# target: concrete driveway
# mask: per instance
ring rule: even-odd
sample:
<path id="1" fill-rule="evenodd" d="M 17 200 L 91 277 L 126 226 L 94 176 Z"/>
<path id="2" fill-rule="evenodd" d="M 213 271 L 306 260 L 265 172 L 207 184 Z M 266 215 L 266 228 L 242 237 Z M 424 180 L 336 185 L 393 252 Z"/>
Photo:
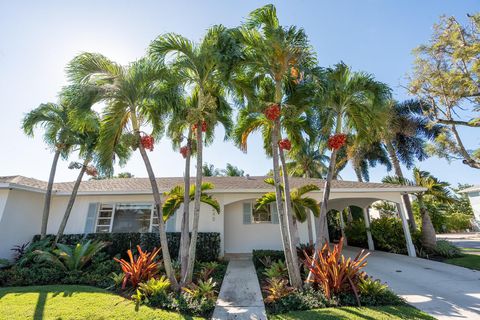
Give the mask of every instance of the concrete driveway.
<path id="1" fill-rule="evenodd" d="M 373 251 L 368 259 L 368 265 L 365 271 L 372 277 L 387 283 L 393 291 L 403 297 L 412 305 L 439 319 L 480 319 L 480 272 L 429 260 L 382 252 Z M 355 256 L 359 248 L 347 247 L 344 253 L 349 256 Z"/>

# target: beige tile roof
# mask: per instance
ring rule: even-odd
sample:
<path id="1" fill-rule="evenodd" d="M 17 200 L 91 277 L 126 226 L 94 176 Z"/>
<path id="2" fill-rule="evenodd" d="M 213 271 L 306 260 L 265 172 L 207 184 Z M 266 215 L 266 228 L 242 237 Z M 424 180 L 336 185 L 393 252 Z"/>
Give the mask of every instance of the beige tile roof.
<path id="1" fill-rule="evenodd" d="M 151 193 L 150 183 L 148 178 L 116 178 L 112 179 L 83 181 L 80 186 L 79 193 L 129 193 Z M 213 183 L 215 186 L 215 190 L 229 192 L 241 191 L 246 192 L 258 190 L 270 190 L 274 188 L 264 182 L 265 176 L 252 176 L 250 177 L 203 177 L 204 181 Z M 397 185 L 378 183 L 371 183 L 336 180 L 332 181 L 332 189 L 341 190 L 339 189 L 352 190 L 359 189 L 376 191 L 380 190 L 411 191 L 413 187 L 408 187 Z M 5 177 L 0 177 L 0 183 L 6 183 L 46 190 L 47 182 L 21 176 L 7 176 Z M 163 177 L 157 179 L 157 183 L 161 192 L 166 191 L 175 186 L 183 184 L 183 177 Z M 298 187 L 309 183 L 317 185 L 321 188 L 325 180 L 318 179 L 290 178 L 290 184 L 292 188 Z M 54 184 L 54 190 L 60 193 L 70 193 L 75 182 L 62 182 Z"/>

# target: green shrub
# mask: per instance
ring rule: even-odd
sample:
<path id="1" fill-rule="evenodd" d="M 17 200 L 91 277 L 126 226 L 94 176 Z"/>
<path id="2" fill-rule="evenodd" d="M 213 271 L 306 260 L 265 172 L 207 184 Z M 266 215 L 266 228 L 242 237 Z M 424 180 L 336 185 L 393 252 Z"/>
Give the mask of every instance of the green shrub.
<path id="1" fill-rule="evenodd" d="M 288 271 L 285 264 L 283 260 L 279 260 L 275 262 L 273 262 L 268 268 L 267 267 L 263 273 L 265 276 L 271 279 L 274 278 L 288 278 Z"/>
<path id="2" fill-rule="evenodd" d="M 283 297 L 272 303 L 266 305 L 267 310 L 271 313 L 283 313 L 291 311 L 297 311 L 314 309 L 321 308 L 331 305 L 320 290 L 315 290 L 311 287 L 310 287 L 302 291 L 297 290 Z"/>
<path id="3" fill-rule="evenodd" d="M 434 250 L 434 253 L 442 257 L 447 258 L 454 258 L 463 256 L 462 250 L 450 242 L 445 240 L 438 240 L 436 244 L 436 246 Z"/>
<path id="4" fill-rule="evenodd" d="M 402 223 L 400 219 L 396 217 L 389 217 L 385 216 L 371 221 L 371 231 L 373 240 L 375 245 L 375 249 L 383 251 L 401 254 L 407 254 L 406 242 L 403 229 Z M 414 240 L 414 243 L 419 243 L 415 239 L 418 239 L 418 235 L 412 233 L 412 237 Z"/>
<path id="5" fill-rule="evenodd" d="M 348 224 L 345 228 L 345 234 L 347 238 L 349 246 L 354 246 L 364 248 L 368 248 L 366 229 L 365 225 L 364 220 L 354 220 Z"/>
<path id="6" fill-rule="evenodd" d="M 405 304 L 405 301 L 390 290 L 386 284 L 382 284 L 380 280 L 375 280 L 369 277 L 361 280 L 358 286 L 360 297 L 360 301 L 363 306 L 375 306 L 396 305 L 400 305 Z"/>
<path id="7" fill-rule="evenodd" d="M 457 212 L 453 213 L 445 216 L 445 224 L 446 230 L 447 232 L 460 231 L 464 231 L 467 229 L 471 229 L 472 227 L 472 216 L 463 213 Z"/>
<path id="8" fill-rule="evenodd" d="M 256 269 L 265 267 L 264 263 L 261 262 L 265 260 L 266 259 L 272 261 L 270 262 L 277 261 L 284 261 L 285 259 L 284 252 L 280 250 L 253 250 L 252 254 L 252 258 L 254 265 Z"/>
<path id="9" fill-rule="evenodd" d="M 105 252 L 111 257 L 119 255 L 123 258 L 127 258 L 126 253 L 128 249 L 135 250 L 137 245 L 140 245 L 143 250 L 150 251 L 155 247 L 161 247 L 158 233 L 93 233 L 89 234 L 67 234 L 62 236 L 60 242 L 68 245 L 72 245 L 87 240 L 97 240 L 111 243 L 111 245 L 105 248 Z M 220 233 L 210 232 L 208 233 L 198 233 L 198 237 L 196 255 L 196 260 L 201 262 L 218 260 L 220 252 Z M 167 233 L 167 237 L 169 249 L 172 259 L 177 259 L 180 242 L 180 232 Z M 36 243 L 40 238 L 37 234 L 33 239 L 33 243 Z M 49 234 L 46 241 L 52 241 L 54 236 Z"/>

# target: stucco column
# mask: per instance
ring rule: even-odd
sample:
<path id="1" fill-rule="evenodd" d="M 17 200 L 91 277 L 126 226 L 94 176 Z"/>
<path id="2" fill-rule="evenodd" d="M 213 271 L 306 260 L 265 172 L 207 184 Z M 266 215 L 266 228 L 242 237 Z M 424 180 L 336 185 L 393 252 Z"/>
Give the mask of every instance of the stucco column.
<path id="1" fill-rule="evenodd" d="M 375 251 L 373 239 L 370 228 L 370 223 L 369 208 L 368 206 L 362 209 L 363 212 L 365 225 L 366 229 L 367 237 L 368 247 L 370 251 Z"/>
<path id="2" fill-rule="evenodd" d="M 348 241 L 345 232 L 345 224 L 343 214 L 343 210 L 339 210 L 340 222 L 341 235 L 344 239 L 344 245 L 347 246 L 348 246 Z"/>
<path id="3" fill-rule="evenodd" d="M 416 253 L 414 245 L 411 236 L 408 222 L 406 216 L 407 216 L 406 209 L 405 205 L 403 201 L 403 197 L 400 197 L 399 203 L 398 201 L 397 203 L 397 207 L 401 219 L 405 237 L 408 254 L 408 255 L 412 257 L 416 257 Z"/>

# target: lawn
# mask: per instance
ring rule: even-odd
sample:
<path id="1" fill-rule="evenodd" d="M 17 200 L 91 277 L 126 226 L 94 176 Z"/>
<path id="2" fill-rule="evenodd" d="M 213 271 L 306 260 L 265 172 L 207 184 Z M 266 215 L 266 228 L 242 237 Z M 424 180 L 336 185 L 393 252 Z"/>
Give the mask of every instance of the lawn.
<path id="1" fill-rule="evenodd" d="M 196 317 L 184 316 L 174 312 L 169 312 L 151 308 L 144 306 L 140 306 L 137 311 L 134 303 L 108 291 L 94 287 L 70 285 L 51 285 L 47 286 L 14 287 L 0 288 L 0 319 L 36 319 L 34 320 L 46 319 L 149 319 L 203 319 Z M 1 317 L 7 315 L 9 315 L 5 318 Z"/>
<path id="2" fill-rule="evenodd" d="M 276 315 L 269 316 L 269 319 L 278 320 L 292 320 L 296 319 L 307 320 L 312 320 L 316 319 L 329 320 L 347 319 L 358 320 L 364 319 L 367 320 L 389 320 L 404 319 L 433 320 L 436 319 L 422 312 L 415 308 L 407 306 L 389 306 L 385 307 L 363 307 L 359 308 L 355 307 L 348 307 L 332 308 L 318 309 L 306 311 L 299 311 Z"/>
<path id="3" fill-rule="evenodd" d="M 477 270 L 480 270 L 480 255 L 466 254 L 462 257 L 449 259 L 444 260 L 443 262 L 459 266 Z"/>

